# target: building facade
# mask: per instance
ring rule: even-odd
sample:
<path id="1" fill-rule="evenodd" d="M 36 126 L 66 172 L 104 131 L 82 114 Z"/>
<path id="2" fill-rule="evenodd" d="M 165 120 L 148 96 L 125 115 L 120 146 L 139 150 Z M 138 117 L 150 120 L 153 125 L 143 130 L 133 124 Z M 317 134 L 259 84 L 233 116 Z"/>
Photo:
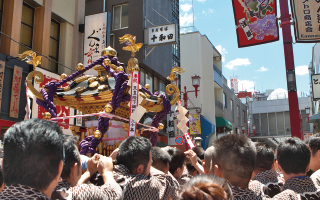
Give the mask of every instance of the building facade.
<path id="1" fill-rule="evenodd" d="M 3 71 L 1 68 L 1 96 L 1 110 L 0 119 L 1 133 L 0 140 L 6 128 L 17 122 L 23 120 L 26 114 L 25 108 L 26 106 L 26 94 L 25 81 L 27 74 L 33 70 L 33 66 L 18 60 L 15 58 L 20 54 L 27 50 L 34 50 L 42 55 L 41 63 L 38 67 L 58 75 L 63 73 L 70 74 L 75 70 L 76 64 L 83 61 L 83 33 L 79 32 L 79 24 L 83 23 L 84 19 L 84 10 L 85 0 L 70 0 L 66 1 L 62 0 L 0 0 L 0 22 L 1 27 L 0 50 L 0 60 Z M 12 114 L 15 110 L 17 114 Z"/>

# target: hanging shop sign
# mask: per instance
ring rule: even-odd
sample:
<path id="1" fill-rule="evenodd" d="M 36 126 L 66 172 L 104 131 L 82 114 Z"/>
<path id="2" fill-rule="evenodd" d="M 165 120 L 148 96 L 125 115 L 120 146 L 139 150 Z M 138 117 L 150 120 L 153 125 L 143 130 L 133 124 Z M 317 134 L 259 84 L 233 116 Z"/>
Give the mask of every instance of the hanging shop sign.
<path id="1" fill-rule="evenodd" d="M 232 0 L 234 13 L 238 44 L 239 48 L 277 41 L 279 40 L 279 31 L 278 27 L 277 18 L 276 1 L 272 0 Z"/>
<path id="2" fill-rule="evenodd" d="M 320 100 L 320 74 L 313 74 L 311 75 L 312 85 L 312 99 L 315 101 Z"/>
<path id="3" fill-rule="evenodd" d="M 318 0 L 291 0 L 292 10 L 294 21 L 296 42 L 319 42 L 320 38 L 320 1 Z"/>
<path id="4" fill-rule="evenodd" d="M 48 83 L 52 81 L 58 81 L 60 80 L 60 76 L 58 75 L 41 68 L 36 68 L 37 71 L 41 72 L 44 76 L 44 80 L 42 83 L 38 84 L 34 82 L 33 84 L 35 89 L 40 92 L 40 88 L 42 88 Z M 42 107 L 36 103 L 36 99 L 35 96 L 32 102 L 32 118 L 36 118 L 43 119 L 43 114 L 47 111 Z M 59 124 L 59 125 L 62 130 L 64 134 L 69 134 L 70 136 L 73 132 L 69 129 L 69 125 L 74 125 L 74 119 L 69 118 L 71 119 L 60 119 L 57 121 L 63 124 Z M 62 106 L 56 106 L 57 112 L 57 117 L 61 117 L 74 116 L 74 109 L 68 107 Z M 62 85 L 62 87 L 68 86 L 67 82 L 66 84 Z"/>
<path id="5" fill-rule="evenodd" d="M 169 24 L 167 25 L 158 26 L 150 27 L 144 30 L 145 39 L 144 37 L 144 44 L 148 46 L 155 46 L 172 44 L 176 44 L 178 40 L 178 29 L 177 24 Z"/>
<path id="6" fill-rule="evenodd" d="M 2 94 L 3 88 L 4 72 L 5 68 L 5 62 L 1 60 L 0 61 L 0 111 L 1 109 Z"/>
<path id="7" fill-rule="evenodd" d="M 101 56 L 101 51 L 109 45 L 110 31 L 110 23 L 107 22 L 110 21 L 110 13 L 104 12 L 105 13 L 101 13 L 93 15 L 85 16 L 85 21 L 84 42 L 84 64 L 85 66 L 91 64 Z M 93 70 L 88 70 L 86 74 L 92 74 L 91 72 L 97 74 L 97 72 Z"/>
<path id="8" fill-rule="evenodd" d="M 196 135 L 201 134 L 201 130 L 200 115 L 198 114 L 192 114 L 194 115 L 189 115 L 189 123 L 190 135 Z"/>
<path id="9" fill-rule="evenodd" d="M 14 67 L 12 83 L 11 95 L 10 108 L 9 117 L 16 118 L 18 118 L 19 112 L 19 105 L 20 99 L 21 85 L 22 73 L 23 69 L 22 68 L 15 65 Z"/>

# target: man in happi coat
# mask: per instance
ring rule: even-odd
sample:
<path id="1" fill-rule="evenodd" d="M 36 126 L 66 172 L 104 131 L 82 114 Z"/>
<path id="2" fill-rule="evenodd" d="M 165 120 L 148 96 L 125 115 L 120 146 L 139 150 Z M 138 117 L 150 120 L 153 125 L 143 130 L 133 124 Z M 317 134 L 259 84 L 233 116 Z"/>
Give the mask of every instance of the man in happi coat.
<path id="1" fill-rule="evenodd" d="M 64 144 L 65 154 L 64 165 L 63 170 L 61 176 L 63 178 L 61 182 L 57 185 L 52 194 L 52 199 L 57 199 L 61 200 L 65 199 L 82 200 L 97 200 L 120 199 L 121 197 L 122 191 L 119 185 L 115 181 L 113 177 L 113 168 L 112 159 L 96 154 L 88 160 L 87 167 L 87 171 L 81 176 L 82 172 L 82 168 L 80 156 L 79 152 L 76 146 L 77 137 L 73 136 L 68 136 L 65 140 Z M 102 186 L 96 186 L 92 184 L 85 184 L 98 170 L 103 179 L 104 183 Z"/>
<path id="2" fill-rule="evenodd" d="M 273 197 L 275 199 L 302 200 L 313 200 L 320 199 L 320 187 L 315 185 L 311 179 L 311 178 L 306 175 L 309 168 L 309 164 L 310 160 L 311 152 L 308 146 L 302 141 L 298 138 L 294 137 L 281 142 L 277 149 L 277 157 L 279 165 L 279 169 L 283 172 L 285 183 L 282 189 L 284 191 Z"/>
<path id="3" fill-rule="evenodd" d="M 243 135 L 231 134 L 220 137 L 213 144 L 215 152 L 215 161 L 213 162 L 214 166 L 212 166 L 214 174 L 219 176 L 229 181 L 232 186 L 232 190 L 233 194 L 235 200 L 260 200 L 268 197 L 267 193 L 268 191 L 264 185 L 258 181 L 252 181 L 250 184 L 252 189 L 249 188 L 249 182 L 251 178 L 252 173 L 254 169 L 256 157 L 256 149 L 252 141 L 247 137 Z"/>
<path id="4" fill-rule="evenodd" d="M 281 192 L 281 189 L 284 183 L 284 179 L 280 176 L 280 174 L 273 169 L 275 162 L 274 149 L 273 149 L 266 144 L 264 143 L 256 142 L 258 143 L 255 143 L 257 153 L 256 158 L 256 162 L 254 171 L 252 177 L 253 177 L 253 181 L 249 183 L 249 189 L 260 189 L 262 188 L 251 187 L 251 183 L 254 183 L 254 181 L 258 181 L 266 186 L 268 190 L 268 197 L 272 197 Z"/>
<path id="5" fill-rule="evenodd" d="M 16 123 L 8 129 L 4 136 L 4 153 L 2 169 L 3 168 L 4 181 L 6 185 L 0 194 L 0 199 L 5 200 L 18 199 L 26 199 L 49 200 L 53 190 L 61 179 L 60 177 L 63 167 L 63 159 L 64 155 L 63 150 L 63 144 L 64 138 L 61 129 L 56 123 L 39 119 L 31 119 Z"/>
<path id="6" fill-rule="evenodd" d="M 149 140 L 145 138 L 141 137 L 129 137 L 121 143 L 118 151 L 116 155 L 114 170 L 114 178 L 119 184 L 123 190 L 123 199 L 134 200 L 148 199 L 157 200 L 166 200 L 170 197 L 174 200 L 178 198 L 180 188 L 178 183 L 172 175 L 163 173 L 163 172 L 151 167 L 152 162 L 151 149 L 151 144 Z"/>

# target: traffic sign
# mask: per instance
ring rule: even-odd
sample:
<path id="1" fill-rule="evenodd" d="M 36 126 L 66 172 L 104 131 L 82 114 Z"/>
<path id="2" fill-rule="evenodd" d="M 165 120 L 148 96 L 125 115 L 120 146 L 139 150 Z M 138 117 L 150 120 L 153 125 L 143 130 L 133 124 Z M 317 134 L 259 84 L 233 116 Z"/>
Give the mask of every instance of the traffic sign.
<path id="1" fill-rule="evenodd" d="M 183 137 L 181 136 L 177 136 L 175 139 L 175 143 L 178 145 L 182 145 L 183 143 Z"/>

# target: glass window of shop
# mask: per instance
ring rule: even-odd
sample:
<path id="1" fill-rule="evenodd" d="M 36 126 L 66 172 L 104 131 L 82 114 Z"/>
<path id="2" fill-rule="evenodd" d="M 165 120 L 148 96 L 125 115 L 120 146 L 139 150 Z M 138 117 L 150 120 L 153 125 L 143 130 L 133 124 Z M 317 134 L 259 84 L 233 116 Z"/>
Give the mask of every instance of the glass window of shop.
<path id="1" fill-rule="evenodd" d="M 159 92 L 165 94 L 165 89 L 166 85 L 164 81 L 160 80 L 159 85 Z"/>
<path id="2" fill-rule="evenodd" d="M 25 3 L 23 3 L 22 12 L 21 24 L 20 39 L 20 43 L 21 43 L 26 46 L 19 45 L 19 53 L 23 53 L 25 51 L 29 50 L 29 48 L 32 48 L 33 31 L 34 23 L 34 8 Z M 1 7 L 2 9 L 2 4 Z"/>
<path id="3" fill-rule="evenodd" d="M 123 5 L 118 5 L 113 7 L 113 29 L 117 29 L 128 28 L 128 24 L 129 8 L 129 4 L 121 4 Z"/>
<path id="4" fill-rule="evenodd" d="M 159 93 L 159 82 L 157 77 L 155 75 L 154 78 L 154 92 L 158 91 Z"/>
<path id="5" fill-rule="evenodd" d="M 50 38 L 49 56 L 53 61 L 49 61 L 49 64 L 48 69 L 53 72 L 58 72 L 58 63 L 55 63 L 58 62 L 59 44 L 60 25 L 60 23 L 53 19 L 51 21 Z M 55 60 L 56 62 L 54 62 Z"/>
<path id="6" fill-rule="evenodd" d="M 141 84 L 144 88 L 145 84 L 145 70 L 144 69 L 140 69 L 140 73 L 139 78 L 140 86 Z"/>
<path id="7" fill-rule="evenodd" d="M 153 73 L 152 75 L 149 71 L 147 74 L 146 72 L 146 84 L 149 84 L 150 86 L 150 90 L 149 91 L 153 92 L 154 87 L 153 86 Z"/>

